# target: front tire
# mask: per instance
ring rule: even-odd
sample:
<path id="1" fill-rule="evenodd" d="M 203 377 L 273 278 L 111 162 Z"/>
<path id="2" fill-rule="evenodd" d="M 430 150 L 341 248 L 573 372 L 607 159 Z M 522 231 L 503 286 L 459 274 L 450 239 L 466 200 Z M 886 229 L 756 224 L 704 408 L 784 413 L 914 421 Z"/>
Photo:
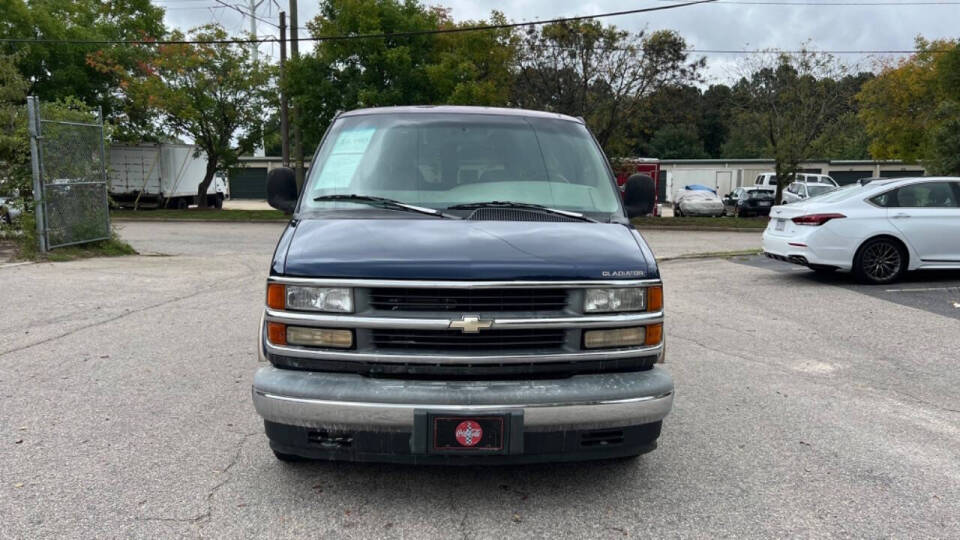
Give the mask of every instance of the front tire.
<path id="1" fill-rule="evenodd" d="M 854 259 L 853 268 L 854 275 L 860 283 L 877 285 L 891 283 L 897 280 L 905 273 L 907 266 L 907 253 L 901 244 L 894 239 L 881 237 L 869 240 L 860 247 Z"/>

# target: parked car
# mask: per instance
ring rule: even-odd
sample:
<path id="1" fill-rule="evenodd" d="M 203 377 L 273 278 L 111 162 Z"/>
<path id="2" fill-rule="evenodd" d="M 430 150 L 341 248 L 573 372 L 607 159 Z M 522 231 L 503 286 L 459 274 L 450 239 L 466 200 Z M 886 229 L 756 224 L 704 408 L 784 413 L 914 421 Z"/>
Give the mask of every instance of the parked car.
<path id="1" fill-rule="evenodd" d="M 290 168 L 276 168 L 267 175 L 268 201 L 293 217 L 281 235 L 270 266 L 258 350 L 266 365 L 255 373 L 252 397 L 276 458 L 468 464 L 631 457 L 654 449 L 673 398 L 673 381 L 663 368 L 663 288 L 655 258 L 643 238 L 630 224 L 614 177 L 600 148 L 582 120 L 553 113 L 494 108 L 444 106 L 367 109 L 338 114 L 317 150 L 301 193 Z M 650 213 L 656 188 L 649 177 L 637 174 L 628 179 L 623 198 L 637 214 Z M 652 195 L 643 205 L 633 190 Z"/>
<path id="2" fill-rule="evenodd" d="M 782 203 L 787 204 L 792 203 L 827 193 L 839 188 L 835 186 L 827 184 L 810 184 L 802 182 L 793 182 L 782 192 Z"/>
<path id="3" fill-rule="evenodd" d="M 823 184 L 838 187 L 838 185 L 834 179 L 828 175 L 807 173 L 797 173 L 794 181 L 810 184 Z M 777 177 L 776 173 L 770 172 L 762 173 L 756 177 L 755 185 L 776 190 L 777 184 Z"/>
<path id="4" fill-rule="evenodd" d="M 677 196 L 674 206 L 674 214 L 676 217 L 691 216 L 707 216 L 718 217 L 723 216 L 725 212 L 724 203 L 714 191 L 710 191 L 699 189 L 684 189 Z"/>
<path id="5" fill-rule="evenodd" d="M 692 184 L 684 186 L 684 190 L 695 191 L 706 191 L 711 192 L 716 194 L 716 189 L 700 184 Z"/>
<path id="6" fill-rule="evenodd" d="M 19 195 L 15 190 L 14 192 L 4 193 L 0 193 L 0 224 L 11 224 L 19 219 L 22 212 L 18 199 L 19 199 Z"/>
<path id="7" fill-rule="evenodd" d="M 762 216 L 769 215 L 770 210 L 773 205 L 775 192 L 771 189 L 749 186 L 747 187 L 739 187 L 729 194 L 723 200 L 725 208 L 727 214 L 737 217 Z"/>
<path id="8" fill-rule="evenodd" d="M 851 270 L 859 281 L 866 283 L 883 284 L 897 281 L 906 271 L 921 269 L 960 269 L 960 177 L 923 177 L 916 178 L 876 180 L 865 186 L 854 185 L 805 201 L 773 208 L 770 222 L 763 235 L 763 250 L 768 257 L 804 265 L 818 271 Z"/>

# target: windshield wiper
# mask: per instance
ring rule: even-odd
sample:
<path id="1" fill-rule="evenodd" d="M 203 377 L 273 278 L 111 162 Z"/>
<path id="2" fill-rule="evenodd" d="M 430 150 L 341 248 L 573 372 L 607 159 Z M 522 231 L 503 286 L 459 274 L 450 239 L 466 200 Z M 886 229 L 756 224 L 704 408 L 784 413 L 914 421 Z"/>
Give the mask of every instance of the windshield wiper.
<path id="1" fill-rule="evenodd" d="M 556 209 L 536 204 L 510 201 L 488 201 L 486 202 L 464 203 L 451 206 L 446 208 L 446 210 L 451 210 L 487 208 L 515 208 L 536 210 L 549 213 L 595 223 L 599 223 L 599 221 L 580 213 Z"/>
<path id="2" fill-rule="evenodd" d="M 387 209 L 413 212 L 445 218 L 453 218 L 455 217 L 431 208 L 421 207 L 407 204 L 402 202 L 387 198 L 366 195 L 354 194 L 332 194 L 315 197 L 313 201 L 345 201 L 374 206 Z"/>

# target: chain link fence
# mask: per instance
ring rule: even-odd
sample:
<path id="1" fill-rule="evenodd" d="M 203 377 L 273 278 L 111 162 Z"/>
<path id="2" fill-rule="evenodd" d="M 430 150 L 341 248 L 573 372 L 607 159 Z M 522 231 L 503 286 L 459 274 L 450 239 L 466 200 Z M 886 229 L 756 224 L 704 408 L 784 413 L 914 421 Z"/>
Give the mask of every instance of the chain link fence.
<path id="1" fill-rule="evenodd" d="M 71 245 L 109 239 L 111 234 L 108 199 L 102 111 L 92 114 L 78 113 L 80 121 L 44 119 L 42 106 L 37 98 L 29 97 L 27 101 L 31 149 L 37 228 L 41 251 Z"/>

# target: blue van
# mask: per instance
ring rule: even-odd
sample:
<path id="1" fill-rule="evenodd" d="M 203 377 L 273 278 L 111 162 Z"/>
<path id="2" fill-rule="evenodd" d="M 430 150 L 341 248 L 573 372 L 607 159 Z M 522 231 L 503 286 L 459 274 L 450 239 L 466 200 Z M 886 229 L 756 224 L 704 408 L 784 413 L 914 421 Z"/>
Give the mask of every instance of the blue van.
<path id="1" fill-rule="evenodd" d="M 673 400 L 673 380 L 664 369 L 663 288 L 654 255 L 627 217 L 651 211 L 653 192 L 648 176 L 629 179 L 623 199 L 602 150 L 581 119 L 550 113 L 508 109 L 445 106 L 365 109 L 338 115 L 316 152 L 301 190 L 289 169 L 275 169 L 267 179 L 270 204 L 293 215 L 276 246 L 269 277 L 258 348 L 263 365 L 254 376 L 253 401 L 277 459 L 288 461 L 311 459 L 451 464 L 523 463 L 636 456 L 654 449 Z"/>

